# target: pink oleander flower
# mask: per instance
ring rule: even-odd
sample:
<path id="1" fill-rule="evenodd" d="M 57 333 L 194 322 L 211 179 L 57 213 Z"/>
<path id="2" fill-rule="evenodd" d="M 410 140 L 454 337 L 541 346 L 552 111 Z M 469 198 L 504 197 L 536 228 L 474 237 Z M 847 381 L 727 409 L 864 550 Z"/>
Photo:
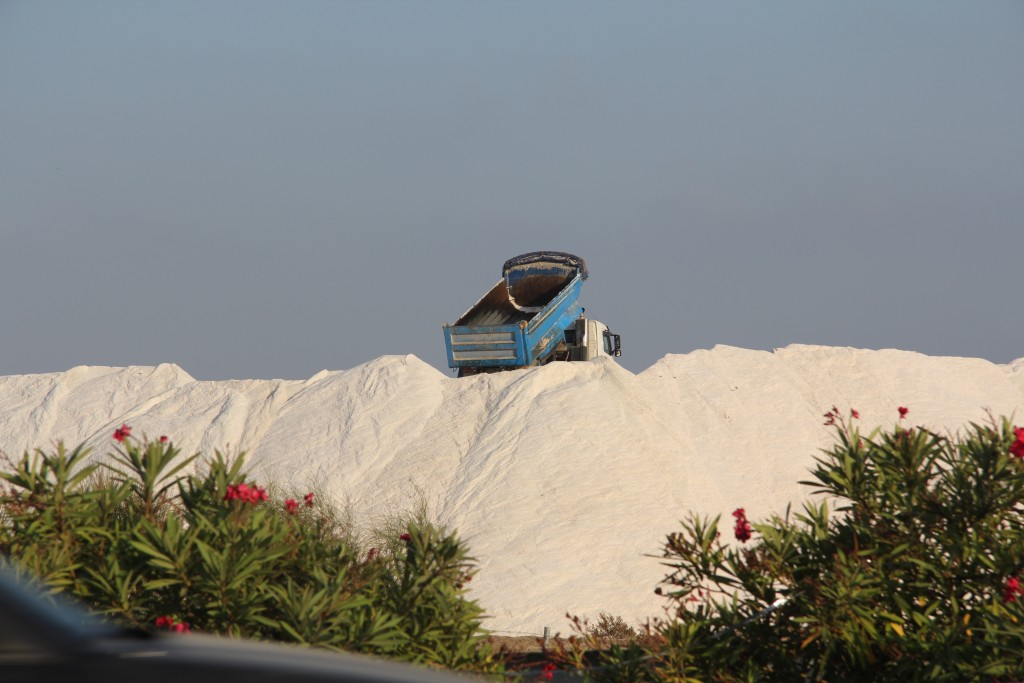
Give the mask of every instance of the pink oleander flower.
<path id="1" fill-rule="evenodd" d="M 836 424 L 836 420 L 840 418 L 840 414 L 837 407 L 833 406 L 831 410 L 825 413 L 823 416 L 825 419 L 825 426 L 833 426 Z"/>
<path id="2" fill-rule="evenodd" d="M 737 508 L 732 514 L 736 519 L 736 523 L 734 528 L 734 532 L 736 539 L 744 543 L 750 539 L 752 534 L 752 528 L 746 517 L 744 508 Z"/>
<path id="3" fill-rule="evenodd" d="M 190 632 L 189 624 L 185 622 L 176 622 L 172 616 L 164 615 L 159 617 L 154 621 L 157 628 L 165 629 L 179 633 L 186 633 Z"/>
<path id="4" fill-rule="evenodd" d="M 295 500 L 291 498 L 284 501 L 284 507 L 288 513 L 293 515 L 296 514 L 299 504 Z"/>
<path id="5" fill-rule="evenodd" d="M 1022 593 L 1019 580 L 1017 577 L 1010 577 L 1006 582 L 1004 586 L 1003 599 L 1004 603 L 1008 603 L 1015 602 L 1018 595 Z"/>
<path id="6" fill-rule="evenodd" d="M 116 429 L 113 435 L 113 439 L 119 442 L 123 442 L 125 439 L 131 435 L 132 428 L 123 423 L 120 428 Z"/>
<path id="7" fill-rule="evenodd" d="M 243 483 L 235 485 L 230 485 L 223 499 L 228 501 L 239 500 L 246 503 L 256 504 L 262 501 L 266 501 L 269 497 L 263 487 L 256 487 Z"/>
<path id="8" fill-rule="evenodd" d="M 1014 429 L 1014 433 L 1016 438 L 1015 442 L 1010 446 L 1010 454 L 1017 458 L 1024 458 L 1024 427 L 1019 427 Z"/>

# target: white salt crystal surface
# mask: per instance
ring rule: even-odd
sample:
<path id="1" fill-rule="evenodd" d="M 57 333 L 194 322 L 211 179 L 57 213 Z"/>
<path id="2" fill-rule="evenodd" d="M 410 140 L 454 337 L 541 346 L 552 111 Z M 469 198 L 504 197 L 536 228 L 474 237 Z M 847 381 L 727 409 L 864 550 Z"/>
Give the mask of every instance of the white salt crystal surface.
<path id="1" fill-rule="evenodd" d="M 247 450 L 249 470 L 260 485 L 271 482 L 304 489 L 315 485 L 365 520 L 426 502 L 438 520 L 459 530 L 481 565 L 471 591 L 492 617 L 485 624 L 496 631 L 540 633 L 544 626 L 567 633 L 566 612 L 590 617 L 602 610 L 634 622 L 660 614 L 664 602 L 652 592 L 663 573 L 656 556 L 662 540 L 689 511 L 721 516 L 728 526 L 732 509 L 744 507 L 752 521 L 805 499 L 810 489 L 799 485 L 819 450 L 831 444 L 832 432 L 822 424 L 822 414 L 832 407 L 859 409 L 863 431 L 896 423 L 898 405 L 910 407 L 909 422 L 940 430 L 959 430 L 969 422 L 1012 413 L 1024 424 L 1024 358 L 1003 366 L 972 358 L 931 357 L 907 351 L 795 346 L 767 352 L 720 346 L 683 355 L 668 355 L 637 376 L 606 359 L 455 379 L 412 356 L 385 356 L 347 371 L 323 371 L 305 381 L 262 380 L 198 381 L 173 364 L 150 367 L 77 367 L 61 373 L 0 377 L 0 451 L 14 458 L 30 448 L 86 442 L 102 453 L 111 451 L 113 429 L 129 423 L 135 435 L 168 436 L 187 453 Z"/>

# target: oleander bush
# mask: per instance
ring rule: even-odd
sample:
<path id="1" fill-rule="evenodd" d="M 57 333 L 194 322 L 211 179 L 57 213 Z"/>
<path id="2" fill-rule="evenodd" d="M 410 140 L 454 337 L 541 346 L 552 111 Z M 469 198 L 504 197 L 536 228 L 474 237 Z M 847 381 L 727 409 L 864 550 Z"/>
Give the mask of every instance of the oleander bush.
<path id="1" fill-rule="evenodd" d="M 985 681 L 1024 681 L 1024 586 L 1019 582 L 1024 565 L 1024 431 L 1005 419 L 970 425 L 962 435 L 949 435 L 903 425 L 908 409 L 900 407 L 898 423 L 892 429 L 861 435 L 854 410 L 846 420 L 835 408 L 825 416 L 836 431 L 835 444 L 817 459 L 808 484 L 819 496 L 799 511 L 751 523 L 742 507 L 733 512 L 732 539 L 721 538 L 720 520 L 691 515 L 665 542 L 662 559 L 669 572 L 656 591 L 668 600 L 668 617 L 649 623 L 650 639 L 607 650 L 595 661 L 580 656 L 591 646 L 585 631 L 574 645 L 551 654 L 559 665 L 578 668 L 592 679 L 607 681 Z"/>
<path id="2" fill-rule="evenodd" d="M 126 425 L 113 434 L 119 445 L 109 461 L 97 465 L 83 446 L 27 453 L 0 472 L 0 554 L 21 571 L 39 577 L 49 589 L 75 595 L 95 611 L 134 627 L 200 631 L 242 637 L 292 642 L 373 654 L 441 667 L 482 672 L 501 671 L 502 664 L 487 647 L 481 627 L 482 609 L 465 595 L 476 566 L 459 536 L 422 521 L 409 521 L 384 547 L 362 548 L 343 517 L 313 493 L 283 499 L 252 482 L 243 470 L 242 456 L 230 460 L 218 452 L 201 463 L 199 454 L 186 457 L 165 437 L 152 441 L 135 439 Z"/>

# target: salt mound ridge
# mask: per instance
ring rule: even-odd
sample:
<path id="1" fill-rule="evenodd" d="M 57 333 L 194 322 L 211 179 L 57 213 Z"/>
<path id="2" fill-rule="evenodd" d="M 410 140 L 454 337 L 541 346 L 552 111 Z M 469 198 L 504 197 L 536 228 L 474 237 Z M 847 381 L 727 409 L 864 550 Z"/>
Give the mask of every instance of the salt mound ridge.
<path id="1" fill-rule="evenodd" d="M 0 377 L 0 450 L 13 457 L 30 448 L 86 442 L 102 453 L 111 450 L 111 434 L 123 422 L 152 438 L 166 434 L 186 451 L 245 450 L 255 479 L 303 488 L 315 483 L 340 502 L 349 501 L 360 520 L 425 501 L 440 521 L 461 531 L 481 565 L 471 591 L 492 616 L 486 625 L 497 631 L 539 633 L 545 625 L 566 632 L 565 612 L 593 616 L 602 610 L 634 622 L 660 614 L 663 603 L 652 591 L 664 572 L 653 555 L 687 511 L 724 516 L 742 505 L 753 520 L 807 497 L 808 488 L 799 486 L 819 449 L 830 445 L 832 435 L 820 416 L 833 405 L 858 408 L 863 428 L 893 425 L 900 405 L 909 406 L 913 423 L 952 431 L 992 414 L 1024 416 L 1024 358 L 1004 366 L 969 358 L 931 357 L 904 351 L 797 346 L 766 352 L 720 346 L 683 355 L 668 355 L 637 376 L 606 359 L 455 380 L 412 356 L 385 356 L 347 371 L 321 372 L 305 381 L 262 380 L 198 381 L 173 364 L 150 367 L 77 367 L 62 373 Z"/>

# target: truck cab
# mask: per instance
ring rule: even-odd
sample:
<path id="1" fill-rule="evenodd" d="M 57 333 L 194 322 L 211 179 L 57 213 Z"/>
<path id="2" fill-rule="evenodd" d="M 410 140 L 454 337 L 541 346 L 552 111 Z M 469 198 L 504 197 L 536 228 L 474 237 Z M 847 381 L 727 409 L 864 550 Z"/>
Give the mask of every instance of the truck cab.
<path id="1" fill-rule="evenodd" d="M 568 360 L 575 361 L 582 361 L 591 360 L 602 356 L 617 357 L 621 356 L 621 342 L 620 335 L 611 333 L 607 325 L 595 320 L 585 318 L 581 316 L 572 327 L 565 331 L 566 345 L 568 352 Z"/>

